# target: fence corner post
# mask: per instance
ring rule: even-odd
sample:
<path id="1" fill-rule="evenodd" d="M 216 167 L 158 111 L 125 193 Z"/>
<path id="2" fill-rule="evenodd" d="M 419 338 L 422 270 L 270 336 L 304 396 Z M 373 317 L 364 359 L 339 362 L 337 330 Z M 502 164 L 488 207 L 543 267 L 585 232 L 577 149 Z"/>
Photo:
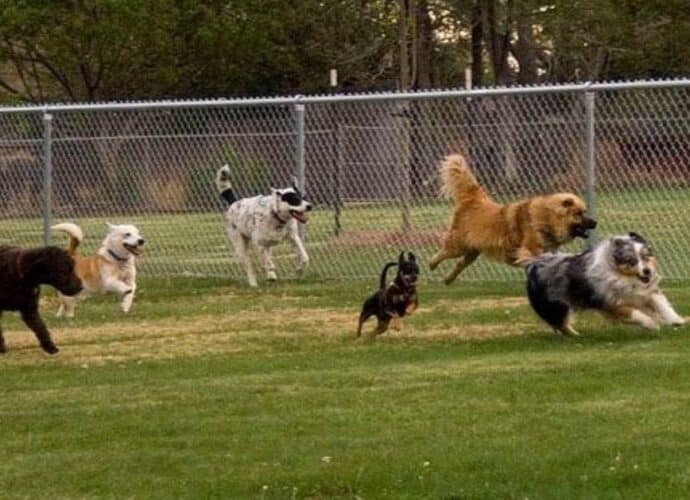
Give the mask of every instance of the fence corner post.
<path id="1" fill-rule="evenodd" d="M 42 119 L 43 125 L 43 195 L 42 200 L 43 204 L 42 208 L 43 224 L 43 244 L 46 246 L 50 244 L 50 232 L 52 212 L 52 172 L 53 168 L 52 155 L 53 115 L 46 110 L 43 113 Z"/>
<path id="2" fill-rule="evenodd" d="M 585 94 L 585 113 L 586 135 L 586 200 L 589 214 L 592 218 L 596 218 L 596 141 L 595 106 L 595 92 L 586 89 Z M 596 238 L 594 230 L 592 230 L 587 240 L 589 246 L 594 245 Z"/>

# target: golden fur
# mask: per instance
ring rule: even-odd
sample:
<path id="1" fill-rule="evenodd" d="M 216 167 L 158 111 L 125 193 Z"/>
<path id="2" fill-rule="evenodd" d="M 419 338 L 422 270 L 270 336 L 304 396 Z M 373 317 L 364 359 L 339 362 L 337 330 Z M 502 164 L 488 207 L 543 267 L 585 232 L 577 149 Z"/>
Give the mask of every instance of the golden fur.
<path id="1" fill-rule="evenodd" d="M 433 271 L 444 259 L 459 258 L 455 267 L 444 281 L 449 284 L 482 253 L 492 259 L 512 265 L 521 265 L 529 259 L 546 251 L 554 251 L 561 245 L 570 241 L 576 236 L 585 236 L 588 229 L 593 229 L 597 222 L 585 216 L 586 206 L 584 201 L 572 193 L 559 193 L 529 198 L 503 205 L 494 201 L 477 181 L 461 155 L 449 155 L 442 164 L 441 171 L 443 192 L 454 200 L 455 205 L 448 230 L 441 248 L 433 257 L 429 265 Z"/>

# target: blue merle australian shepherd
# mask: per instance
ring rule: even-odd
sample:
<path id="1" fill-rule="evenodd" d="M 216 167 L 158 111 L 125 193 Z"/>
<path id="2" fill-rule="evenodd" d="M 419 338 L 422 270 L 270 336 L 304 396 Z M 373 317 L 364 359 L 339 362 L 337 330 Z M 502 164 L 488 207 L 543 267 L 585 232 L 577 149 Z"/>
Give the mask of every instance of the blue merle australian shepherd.
<path id="1" fill-rule="evenodd" d="M 579 335 L 571 323 L 573 309 L 595 309 L 612 318 L 634 323 L 651 330 L 659 329 L 659 319 L 662 324 L 677 326 L 684 323 L 684 319 L 677 314 L 659 287 L 660 277 L 652 250 L 643 237 L 635 232 L 627 235 L 608 238 L 580 254 L 544 253 L 529 262 L 525 269 L 527 276 L 527 290 L 530 304 L 541 318 L 558 332 L 568 335 Z"/>

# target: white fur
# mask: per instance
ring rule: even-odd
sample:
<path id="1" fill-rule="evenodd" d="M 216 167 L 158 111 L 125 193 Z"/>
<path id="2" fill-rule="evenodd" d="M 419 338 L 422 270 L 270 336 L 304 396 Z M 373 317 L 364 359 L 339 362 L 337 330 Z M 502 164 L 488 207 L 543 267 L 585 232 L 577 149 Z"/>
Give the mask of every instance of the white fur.
<path id="1" fill-rule="evenodd" d="M 684 319 L 679 316 L 659 287 L 661 278 L 654 265 L 650 265 L 640 258 L 640 254 L 645 245 L 641 243 L 633 243 L 638 258 L 636 267 L 637 276 L 621 275 L 615 271 L 611 256 L 612 238 L 603 242 L 595 249 L 592 264 L 588 269 L 586 273 L 590 282 L 608 305 L 613 306 L 626 305 L 634 307 L 629 320 L 647 329 L 658 330 L 659 326 L 655 318 L 658 314 L 664 324 L 677 326 L 685 323 Z M 642 282 L 639 278 L 645 268 L 651 272 L 648 283 Z"/>
<path id="2" fill-rule="evenodd" d="M 277 279 L 272 254 L 272 247 L 287 239 L 292 243 L 296 256 L 296 269 L 299 274 L 306 269 L 309 259 L 299 233 L 297 217 L 306 222 L 307 213 L 312 207 L 303 197 L 298 205 L 291 205 L 282 200 L 282 195 L 292 193 L 297 194 L 296 187 L 278 190 L 272 189 L 271 195 L 238 199 L 231 204 L 226 211 L 227 227 L 227 235 L 233 246 L 237 257 L 245 268 L 249 285 L 257 288 L 257 280 L 251 260 L 249 249 L 252 245 L 258 248 L 261 264 L 266 273 L 267 279 L 272 281 Z M 229 166 L 225 164 L 216 173 L 216 186 L 221 193 L 232 188 L 230 180 L 231 174 Z"/>
<path id="3" fill-rule="evenodd" d="M 73 317 L 77 298 L 83 298 L 83 294 L 97 294 L 116 293 L 122 296 L 120 307 L 124 313 L 129 312 L 132 306 L 136 289 L 136 256 L 143 241 L 139 231 L 135 226 L 126 224 L 118 225 L 107 223 L 108 231 L 98 251 L 97 256 L 81 257 L 76 259 L 94 261 L 98 271 L 96 275 L 85 275 L 77 265 L 77 271 L 83 283 L 84 291 L 77 296 L 71 297 L 60 295 L 60 305 L 56 316 Z M 83 241 L 83 233 L 77 225 L 70 223 L 64 223 L 53 226 L 54 230 L 66 233 L 79 241 Z"/>
<path id="4" fill-rule="evenodd" d="M 298 223 L 292 216 L 285 203 L 280 200 L 281 191 L 273 190 L 273 194 L 266 196 L 257 196 L 238 200 L 229 207 L 226 213 L 227 225 L 227 235 L 233 246 L 237 256 L 245 268 L 249 285 L 253 287 L 258 286 L 249 251 L 249 246 L 254 245 L 259 249 L 261 265 L 264 269 L 269 280 L 277 279 L 274 263 L 272 257 L 272 247 L 288 238 L 294 248 L 296 256 L 296 269 L 299 274 L 306 269 L 309 259 L 299 234 Z"/>

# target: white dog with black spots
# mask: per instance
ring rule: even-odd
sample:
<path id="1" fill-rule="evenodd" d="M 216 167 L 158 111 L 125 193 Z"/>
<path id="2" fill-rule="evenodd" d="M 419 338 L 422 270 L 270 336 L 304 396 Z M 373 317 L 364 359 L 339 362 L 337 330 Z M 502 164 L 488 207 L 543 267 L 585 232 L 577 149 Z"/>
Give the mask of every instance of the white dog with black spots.
<path id="1" fill-rule="evenodd" d="M 287 239 L 292 243 L 296 256 L 296 270 L 298 274 L 306 269 L 309 259 L 299 233 L 298 223 L 306 223 L 308 219 L 308 212 L 312 210 L 312 206 L 295 185 L 284 189 L 271 189 L 271 194 L 238 199 L 234 193 L 230 179 L 231 173 L 228 165 L 224 165 L 217 171 L 216 182 L 221 197 L 229 205 L 226 213 L 227 227 L 227 234 L 238 258 L 245 268 L 249 285 L 254 288 L 258 286 L 255 272 L 251 261 L 250 246 L 255 245 L 260 253 L 260 260 L 269 281 L 275 281 L 277 277 L 272 256 L 272 247 Z"/>

